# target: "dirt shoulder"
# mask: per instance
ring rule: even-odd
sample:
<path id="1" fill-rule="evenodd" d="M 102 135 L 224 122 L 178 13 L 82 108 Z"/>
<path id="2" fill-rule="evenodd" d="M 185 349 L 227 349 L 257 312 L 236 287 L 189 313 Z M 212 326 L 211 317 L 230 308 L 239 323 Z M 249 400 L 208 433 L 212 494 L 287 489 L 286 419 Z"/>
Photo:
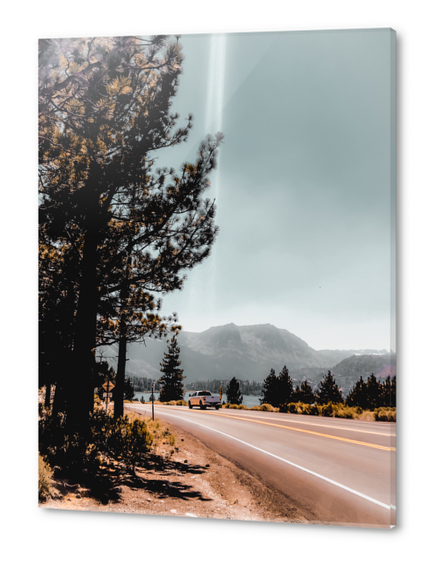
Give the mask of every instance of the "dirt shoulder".
<path id="1" fill-rule="evenodd" d="M 101 488 L 100 493 L 73 482 L 62 480 L 54 480 L 55 496 L 39 506 L 47 508 L 89 511 L 118 512 L 157 515 L 256 521 L 304 523 L 308 522 L 298 509 L 289 505 L 287 498 L 279 493 L 269 489 L 257 479 L 228 460 L 214 452 L 193 436 L 169 424 L 164 424 L 176 438 L 174 446 L 162 441 L 158 446 L 157 454 L 152 455 L 147 466 L 136 470 L 136 477 L 128 476 L 116 476 L 116 466 L 107 469 L 111 471 L 110 481 L 112 485 L 107 488 Z"/>

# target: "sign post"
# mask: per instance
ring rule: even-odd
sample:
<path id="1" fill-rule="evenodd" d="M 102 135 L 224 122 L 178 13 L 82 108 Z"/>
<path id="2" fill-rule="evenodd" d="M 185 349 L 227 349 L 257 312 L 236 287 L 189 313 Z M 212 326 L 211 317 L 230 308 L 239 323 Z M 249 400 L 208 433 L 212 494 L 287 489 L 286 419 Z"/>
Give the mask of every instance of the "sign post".
<path id="1" fill-rule="evenodd" d="M 154 393 L 155 383 L 152 383 L 151 391 L 152 409 L 152 419 L 154 422 Z"/>
<path id="2" fill-rule="evenodd" d="M 102 386 L 102 388 L 106 391 L 103 393 L 103 397 L 106 398 L 106 410 L 108 410 L 108 404 L 109 398 L 113 397 L 112 396 L 112 392 L 110 392 L 114 387 L 115 385 L 111 382 L 107 380 Z"/>

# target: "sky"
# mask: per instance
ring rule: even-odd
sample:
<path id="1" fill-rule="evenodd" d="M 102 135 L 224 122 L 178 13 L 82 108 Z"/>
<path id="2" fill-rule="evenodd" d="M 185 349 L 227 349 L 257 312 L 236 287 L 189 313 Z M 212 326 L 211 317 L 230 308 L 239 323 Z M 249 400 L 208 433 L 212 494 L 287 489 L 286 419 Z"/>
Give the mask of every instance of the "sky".
<path id="1" fill-rule="evenodd" d="M 180 86 L 172 108 L 183 118 L 194 114 L 194 127 L 187 143 L 161 152 L 158 164 L 178 167 L 183 161 L 194 161 L 199 142 L 207 134 L 222 131 L 225 137 L 207 196 L 217 201 L 216 224 L 221 228 L 209 258 L 189 272 L 183 289 L 164 296 L 162 314 L 177 312 L 184 330 L 195 332 L 233 322 L 238 325 L 271 324 L 292 332 L 315 349 L 395 349 L 395 275 L 394 48 L 394 33 L 389 29 L 187 35 L 180 39 L 185 57 Z"/>

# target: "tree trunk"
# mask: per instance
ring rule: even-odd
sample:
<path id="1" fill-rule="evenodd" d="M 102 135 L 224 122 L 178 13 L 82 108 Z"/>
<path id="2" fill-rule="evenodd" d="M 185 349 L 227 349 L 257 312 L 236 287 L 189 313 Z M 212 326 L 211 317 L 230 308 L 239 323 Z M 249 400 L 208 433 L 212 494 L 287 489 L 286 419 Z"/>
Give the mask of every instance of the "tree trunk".
<path id="1" fill-rule="evenodd" d="M 131 248 L 129 244 L 127 254 L 125 272 L 125 276 L 122 282 L 122 285 L 120 293 L 120 305 L 121 309 L 120 322 L 119 351 L 118 360 L 118 365 L 116 377 L 116 386 L 114 390 L 115 403 L 114 408 L 114 416 L 116 419 L 124 415 L 124 389 L 126 365 L 127 335 L 127 329 L 125 308 L 127 305 L 127 301 L 129 294 L 129 268 L 131 260 L 130 254 Z"/>
<path id="2" fill-rule="evenodd" d="M 126 358 L 126 354 L 127 342 L 126 333 L 120 335 L 119 346 L 118 365 L 116 379 L 116 383 L 114 391 L 115 402 L 114 407 L 114 415 L 115 419 L 124 416 L 124 384 L 125 380 Z"/>
<path id="3" fill-rule="evenodd" d="M 94 400 L 92 382 L 95 364 L 96 332 L 97 308 L 98 308 L 97 297 L 96 277 L 97 237 L 92 231 L 86 233 L 83 251 L 82 272 L 76 318 L 72 376 L 66 380 L 67 392 L 67 419 L 69 428 L 73 431 L 86 433 L 89 427 L 89 414 L 93 409 Z"/>
<path id="4" fill-rule="evenodd" d="M 45 408 L 49 408 L 51 404 L 51 383 L 47 381 L 46 384 L 46 388 L 44 404 Z"/>
<path id="5" fill-rule="evenodd" d="M 128 282 L 127 278 L 123 282 L 123 284 L 120 295 L 120 303 L 122 311 L 120 318 L 120 328 L 119 345 L 118 364 L 116 378 L 116 385 L 114 391 L 115 402 L 114 409 L 114 416 L 116 419 L 124 415 L 124 388 L 126 365 L 127 335 L 127 329 L 124 308 L 126 306 L 128 294 Z"/>

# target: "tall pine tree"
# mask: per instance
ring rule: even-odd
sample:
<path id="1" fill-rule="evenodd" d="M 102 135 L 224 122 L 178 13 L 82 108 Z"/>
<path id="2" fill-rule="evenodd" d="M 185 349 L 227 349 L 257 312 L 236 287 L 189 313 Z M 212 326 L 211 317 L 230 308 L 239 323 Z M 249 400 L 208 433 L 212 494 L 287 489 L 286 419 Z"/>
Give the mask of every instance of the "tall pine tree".
<path id="1" fill-rule="evenodd" d="M 269 374 L 265 379 L 263 385 L 263 391 L 262 389 L 263 398 L 260 399 L 260 404 L 269 404 L 275 407 L 279 406 L 278 389 L 278 382 L 277 378 L 275 374 L 275 370 L 272 368 Z"/>
<path id="2" fill-rule="evenodd" d="M 360 378 L 351 390 L 348 395 L 346 399 L 346 404 L 349 406 L 355 406 L 359 407 L 363 409 L 368 409 L 368 399 L 366 383 L 363 380 L 361 375 Z"/>
<path id="3" fill-rule="evenodd" d="M 340 388 L 336 384 L 333 374 L 329 370 L 327 374 L 324 378 L 320 383 L 317 394 L 317 399 L 320 404 L 325 404 L 330 402 L 335 403 L 343 403 L 343 400 Z"/>
<path id="4" fill-rule="evenodd" d="M 300 387 L 298 385 L 292 395 L 292 402 L 302 402 L 306 404 L 313 404 L 315 401 L 315 396 L 313 392 L 312 388 L 307 381 L 302 381 Z"/>
<path id="5" fill-rule="evenodd" d="M 230 404 L 240 405 L 243 401 L 243 397 L 240 391 L 240 386 L 239 382 L 234 376 L 229 383 L 226 391 L 227 397 L 227 403 Z"/>
<path id="6" fill-rule="evenodd" d="M 278 406 L 289 403 L 291 400 L 293 392 L 293 382 L 289 374 L 289 372 L 286 366 L 284 366 L 278 377 L 277 381 L 278 397 Z"/>
<path id="7" fill-rule="evenodd" d="M 392 377 L 388 376 L 382 384 L 383 405 L 389 407 L 396 407 L 396 375 Z"/>
<path id="8" fill-rule="evenodd" d="M 381 383 L 377 379 L 375 375 L 371 373 L 367 380 L 366 385 L 366 389 L 368 407 L 371 411 L 384 405 L 384 401 L 383 396 Z"/>
<path id="9" fill-rule="evenodd" d="M 69 317 L 72 324 L 65 347 L 71 351 L 69 376 L 63 379 L 64 408 L 70 430 L 86 430 L 92 406 L 96 348 L 107 327 L 122 347 L 118 376 L 124 381 L 125 345 L 142 320 L 146 334 L 148 305 L 152 308 L 148 293 L 162 293 L 182 287 L 185 271 L 204 259 L 209 253 L 217 232 L 214 222 L 215 204 L 202 196 L 209 185 L 209 175 L 216 165 L 217 150 L 223 135 L 205 138 L 199 148 L 196 162 L 185 162 L 178 173 L 171 169 L 154 169 L 157 151 L 186 141 L 193 121 L 190 115 L 184 127 L 176 127 L 179 116 L 170 110 L 179 85 L 183 57 L 179 41 L 164 37 L 120 37 L 41 40 L 39 46 L 39 162 L 40 226 L 44 241 L 42 248 L 54 248 L 58 254 L 75 253 L 75 260 L 57 262 L 64 269 L 59 273 L 68 280 L 67 291 L 59 292 L 61 300 L 69 298 L 73 306 Z M 43 291 L 40 309 L 43 342 L 48 342 L 54 316 L 51 295 L 56 289 L 53 281 L 48 291 Z M 41 364 L 47 376 L 54 371 L 55 360 L 45 356 Z M 49 279 L 50 262 L 42 259 L 42 279 Z M 132 302 L 142 317 L 131 319 Z M 46 352 L 54 356 L 54 350 L 47 343 Z"/>
<path id="10" fill-rule="evenodd" d="M 168 350 L 164 355 L 164 359 L 161 364 L 161 370 L 164 374 L 158 381 L 161 387 L 160 391 L 159 400 L 162 402 L 168 402 L 172 400 L 179 400 L 183 399 L 184 391 L 183 380 L 187 377 L 183 376 L 183 369 L 180 368 L 181 363 L 179 359 L 180 353 L 180 349 L 175 336 L 173 336 L 168 345 Z"/>

